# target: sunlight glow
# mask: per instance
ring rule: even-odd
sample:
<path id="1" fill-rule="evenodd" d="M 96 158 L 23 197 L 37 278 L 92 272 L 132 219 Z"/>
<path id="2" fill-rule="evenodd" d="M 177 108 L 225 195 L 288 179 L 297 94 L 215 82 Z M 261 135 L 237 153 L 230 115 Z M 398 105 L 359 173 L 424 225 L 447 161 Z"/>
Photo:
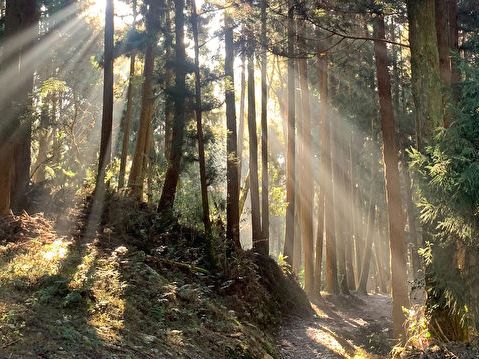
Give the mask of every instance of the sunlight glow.
<path id="1" fill-rule="evenodd" d="M 114 1 L 115 23 L 115 27 L 120 29 L 125 27 L 129 25 L 133 22 L 133 18 L 130 7 L 127 3 L 120 1 Z M 106 0 L 92 0 L 91 4 L 88 8 L 87 13 L 89 17 L 94 17 L 98 19 L 103 27 L 106 2 Z"/>

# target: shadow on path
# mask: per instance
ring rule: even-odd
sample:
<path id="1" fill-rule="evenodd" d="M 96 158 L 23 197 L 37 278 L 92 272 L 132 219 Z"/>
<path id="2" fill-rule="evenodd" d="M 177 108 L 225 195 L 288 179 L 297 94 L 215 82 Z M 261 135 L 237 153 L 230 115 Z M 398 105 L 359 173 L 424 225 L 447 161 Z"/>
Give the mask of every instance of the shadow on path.
<path id="1" fill-rule="evenodd" d="M 301 318 L 292 318 L 282 329 L 278 338 L 279 351 L 284 359 L 349 358 L 359 357 L 370 358 L 384 358 L 389 352 L 393 343 L 391 339 L 391 301 L 388 296 L 380 295 L 372 295 L 364 296 L 357 296 L 339 297 L 327 296 L 313 306 L 316 313 L 315 317 L 307 319 Z"/>

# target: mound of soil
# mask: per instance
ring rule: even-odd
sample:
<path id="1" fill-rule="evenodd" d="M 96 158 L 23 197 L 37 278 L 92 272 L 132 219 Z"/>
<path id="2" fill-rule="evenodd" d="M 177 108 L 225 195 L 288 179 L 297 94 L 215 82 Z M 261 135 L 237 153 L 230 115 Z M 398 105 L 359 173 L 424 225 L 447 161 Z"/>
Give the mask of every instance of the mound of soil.
<path id="1" fill-rule="evenodd" d="M 62 227 L 41 215 L 13 217 L 0 222 L 0 358 L 157 358 L 209 358 L 267 359 L 279 357 L 273 337 L 284 314 L 308 315 L 312 312 L 307 298 L 293 278 L 284 273 L 273 259 L 251 253 L 240 253 L 230 258 L 221 257 L 224 242 L 219 234 L 213 240 L 219 257 L 217 266 L 207 262 L 207 240 L 199 231 L 179 225 L 173 218 L 160 218 L 152 208 L 110 196 L 101 219 L 93 232 L 88 203 L 82 203 L 67 221 L 62 218 Z M 86 228 L 90 228 L 87 236 L 82 234 Z"/>

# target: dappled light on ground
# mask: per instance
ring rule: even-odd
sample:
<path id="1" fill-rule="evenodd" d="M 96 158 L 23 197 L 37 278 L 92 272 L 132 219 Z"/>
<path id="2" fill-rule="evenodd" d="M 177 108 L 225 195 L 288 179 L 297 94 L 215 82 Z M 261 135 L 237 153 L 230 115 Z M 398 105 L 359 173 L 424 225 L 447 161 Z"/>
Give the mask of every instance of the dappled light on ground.
<path id="1" fill-rule="evenodd" d="M 279 343 L 283 355 L 285 359 L 302 358 L 308 359 L 321 358 L 372 359 L 384 357 L 389 351 L 393 343 L 390 338 L 391 319 L 389 314 L 391 302 L 389 297 L 380 295 L 338 298 L 327 297 L 314 305 L 315 315 L 313 319 L 293 319 L 283 330 L 280 336 Z"/>

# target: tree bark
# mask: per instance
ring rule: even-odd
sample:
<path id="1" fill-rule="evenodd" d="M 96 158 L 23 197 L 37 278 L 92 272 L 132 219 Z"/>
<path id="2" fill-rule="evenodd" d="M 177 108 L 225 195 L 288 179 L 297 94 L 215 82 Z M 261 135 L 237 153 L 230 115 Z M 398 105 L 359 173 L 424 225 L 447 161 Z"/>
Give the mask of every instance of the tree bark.
<path id="1" fill-rule="evenodd" d="M 435 0 L 407 0 L 407 9 L 409 24 L 409 38 L 411 54 L 411 77 L 413 97 L 416 110 L 416 127 L 417 145 L 420 150 L 424 147 L 424 142 L 431 139 L 435 128 L 443 124 L 443 113 L 442 96 L 439 65 L 439 57 L 435 21 Z"/>
<path id="2" fill-rule="evenodd" d="M 238 137 L 238 145 L 237 143 L 238 151 L 238 159 L 239 163 L 238 168 L 239 172 L 238 175 L 238 181 L 241 186 L 242 169 L 243 157 L 244 139 L 245 119 L 245 110 L 246 88 L 246 78 L 245 74 L 246 64 L 245 56 L 244 52 L 241 56 L 241 61 L 242 63 L 241 68 L 240 87 L 241 85 L 240 94 L 239 114 Z M 241 210 L 240 213 L 241 216 Z"/>
<path id="3" fill-rule="evenodd" d="M 326 248 L 326 287 L 328 292 L 332 294 L 338 294 L 339 290 L 337 274 L 336 241 L 335 243 L 335 220 L 334 213 L 332 173 L 331 152 L 331 123 L 329 105 L 328 64 L 326 55 L 320 52 L 318 55 L 318 67 L 320 98 L 320 123 L 322 123 L 323 129 L 320 133 L 320 157 L 322 173 L 320 179 L 321 186 L 324 188 L 324 208 L 325 214 L 324 227 Z"/>
<path id="4" fill-rule="evenodd" d="M 260 212 L 259 185 L 258 176 L 258 150 L 257 129 L 256 120 L 255 97 L 254 64 L 254 40 L 249 37 L 247 53 L 248 63 L 247 67 L 248 77 L 248 122 L 249 144 L 249 160 L 250 182 L 251 217 L 252 221 L 252 229 L 253 251 L 261 251 L 262 235 Z"/>
<path id="5" fill-rule="evenodd" d="M 364 294 L 367 294 L 367 287 L 369 276 L 370 266 L 372 254 L 372 248 L 374 235 L 373 233 L 374 229 L 374 225 L 376 222 L 376 196 L 374 196 L 373 191 L 374 186 L 372 183 L 369 195 L 369 207 L 367 224 L 366 229 L 365 243 L 364 256 L 361 264 L 360 271 L 360 277 L 357 289 L 357 292 Z"/>
<path id="6" fill-rule="evenodd" d="M 333 190 L 335 223 L 337 267 L 339 286 L 343 294 L 349 294 L 349 290 L 346 263 L 347 223 L 348 219 L 346 216 L 346 180 L 345 167 L 346 162 L 344 154 L 344 138 L 342 137 L 345 132 L 344 120 L 336 113 L 332 112 L 334 128 L 332 128 L 332 147 L 331 145 L 332 160 Z"/>
<path id="7" fill-rule="evenodd" d="M 171 0 L 166 0 L 164 13 L 165 19 L 165 29 L 164 33 L 165 43 L 164 41 L 165 54 L 164 54 L 166 63 L 165 70 L 165 105 L 164 109 L 165 123 L 164 154 L 167 161 L 169 160 L 171 147 L 173 122 L 174 108 L 174 104 L 173 97 L 171 93 L 174 89 L 173 79 L 174 75 L 170 62 L 172 61 L 172 56 L 173 40 L 170 14 Z"/>
<path id="8" fill-rule="evenodd" d="M 114 37 L 114 13 L 113 0 L 106 0 L 105 17 L 104 46 L 104 74 L 103 97 L 103 107 L 102 118 L 101 135 L 99 157 L 96 185 L 96 189 L 103 189 L 106 169 L 110 163 L 111 159 L 111 144 L 113 113 L 113 59 Z"/>
<path id="9" fill-rule="evenodd" d="M 133 91 L 133 81 L 135 74 L 135 68 L 136 54 L 132 52 L 130 59 L 130 64 L 128 84 L 126 99 L 127 102 L 125 114 L 123 120 L 123 129 L 122 148 L 121 153 L 118 186 L 119 189 L 123 188 L 125 184 L 125 180 L 126 164 L 128 156 L 128 152 L 130 135 L 132 112 L 133 104 L 132 105 Z M 133 18 L 132 29 L 136 30 L 137 4 L 136 0 L 133 0 L 132 7 L 133 5 Z"/>
<path id="10" fill-rule="evenodd" d="M 211 227 L 209 215 L 209 208 L 207 187 L 206 168 L 205 151 L 202 120 L 202 110 L 201 87 L 199 56 L 198 33 L 198 16 L 196 8 L 196 0 L 191 0 L 192 12 L 192 17 L 191 17 L 193 32 L 195 59 L 195 102 L 196 107 L 195 109 L 197 130 L 198 152 L 199 156 L 200 178 L 203 213 L 203 220 L 205 231 L 209 236 L 211 233 Z"/>
<path id="11" fill-rule="evenodd" d="M 306 293 L 311 297 L 314 292 L 314 265 L 313 210 L 313 202 L 314 194 L 312 174 L 312 159 L 311 144 L 312 140 L 311 123 L 310 96 L 308 82 L 308 70 L 306 58 L 298 60 L 301 95 L 302 125 L 301 134 L 302 148 L 301 163 L 302 169 L 301 174 L 302 178 L 299 196 L 301 209 L 300 214 L 301 239 L 303 244 L 304 262 L 304 288 Z M 304 35 L 304 24 L 300 24 L 300 33 Z"/>
<path id="12" fill-rule="evenodd" d="M 234 51 L 233 28 L 233 20 L 226 9 L 225 18 L 225 94 L 226 111 L 227 133 L 227 222 L 226 235 L 231 247 L 237 249 L 241 249 L 239 230 L 239 221 L 241 212 L 239 206 L 239 164 L 237 155 L 238 151 L 238 146 L 234 85 Z"/>
<path id="13" fill-rule="evenodd" d="M 22 58 L 28 47 L 33 45 L 34 39 L 20 46 L 12 53 L 13 60 L 9 57 L 3 62 L 8 64 L 8 68 L 15 69 L 18 75 L 17 79 L 19 83 L 16 92 L 9 97 L 7 107 L 2 114 L 2 124 L 0 130 L 1 137 L 0 142 L 0 151 L 6 152 L 0 165 L 4 174 L 2 182 L 9 185 L 2 190 L 4 198 L 0 200 L 4 205 L 9 204 L 7 209 L 0 208 L 0 212 L 7 213 L 11 207 L 18 211 L 23 210 L 26 204 L 26 192 L 29 184 L 31 160 L 31 117 L 27 112 L 32 104 L 28 97 L 33 85 L 34 75 L 32 70 L 23 67 Z M 37 31 L 37 17 L 36 0 L 10 0 L 5 2 L 5 37 L 12 37 L 16 34 L 31 28 Z"/>
<path id="14" fill-rule="evenodd" d="M 185 23 L 184 14 L 184 0 L 175 0 L 175 84 L 174 95 L 175 99 L 174 108 L 174 116 L 172 136 L 170 155 L 162 192 L 158 207 L 159 212 L 169 211 L 173 208 L 180 172 L 184 136 L 185 120 L 186 74 L 186 59 L 184 39 L 184 27 Z"/>
<path id="15" fill-rule="evenodd" d="M 296 184 L 295 171 L 295 116 L 295 60 L 293 56 L 295 45 L 295 23 L 294 18 L 295 6 L 293 0 L 288 0 L 288 52 L 290 56 L 287 61 L 288 71 L 288 94 L 287 98 L 288 106 L 287 146 L 286 167 L 286 200 L 287 204 L 286 213 L 285 240 L 284 249 L 283 253 L 288 264 L 293 265 L 294 248 L 295 216 L 295 188 Z"/>
<path id="16" fill-rule="evenodd" d="M 130 171 L 129 180 L 130 196 L 141 199 L 143 194 L 144 178 L 144 164 L 146 159 L 149 155 L 148 149 L 149 135 L 153 114 L 154 100 L 153 79 L 155 56 L 156 58 L 156 44 L 157 34 L 159 27 L 159 5 L 155 1 L 149 0 L 149 7 L 146 20 L 147 32 L 149 37 L 145 51 L 144 67 L 143 72 L 142 99 L 139 126 L 133 159 Z"/>
<path id="17" fill-rule="evenodd" d="M 443 123 L 444 127 L 449 127 L 451 120 L 451 114 L 449 96 L 452 72 L 451 64 L 449 20 L 449 7 L 448 0 L 435 0 L 435 19 L 437 43 L 439 59 L 439 68 L 442 87 L 443 105 L 445 110 Z"/>
<path id="18" fill-rule="evenodd" d="M 261 218 L 262 242 L 258 244 L 257 251 L 267 255 L 269 254 L 269 186 L 268 161 L 268 138 L 267 107 L 268 99 L 267 76 L 267 63 L 268 59 L 267 52 L 267 27 L 266 0 L 261 0 L 261 37 L 262 47 L 260 56 L 261 58 L 261 160 L 262 164 L 261 171 L 262 176 L 261 201 Z"/>
<path id="19" fill-rule="evenodd" d="M 394 336 L 399 337 L 404 331 L 403 325 L 405 320 L 403 308 L 409 308 L 409 301 L 407 283 L 407 262 L 406 257 L 407 253 L 405 244 L 403 212 L 402 210 L 398 164 L 398 149 L 395 130 L 395 122 L 391 96 L 391 87 L 388 69 L 387 49 L 385 42 L 375 41 L 374 45 L 380 109 L 381 124 L 383 136 L 383 156 L 388 212 L 391 261 L 392 294 L 393 302 L 393 322 Z M 385 39 L 384 17 L 378 16 L 374 21 L 375 38 Z"/>

